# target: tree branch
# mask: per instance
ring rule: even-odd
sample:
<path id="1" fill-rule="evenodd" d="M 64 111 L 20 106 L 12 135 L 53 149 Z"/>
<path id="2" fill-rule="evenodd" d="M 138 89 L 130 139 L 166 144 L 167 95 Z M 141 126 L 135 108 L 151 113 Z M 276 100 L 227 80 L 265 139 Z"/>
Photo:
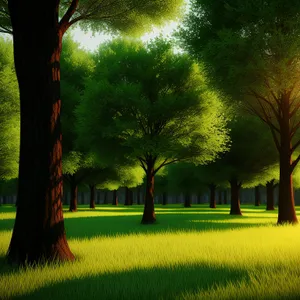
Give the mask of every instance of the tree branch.
<path id="1" fill-rule="evenodd" d="M 291 168 L 291 172 L 293 172 L 294 169 L 300 160 L 300 155 L 299 155 L 296 160 L 293 161 L 290 168 Z"/>
<path id="2" fill-rule="evenodd" d="M 161 163 L 159 167 L 157 167 L 154 171 L 154 175 L 163 167 L 167 165 L 171 164 L 175 162 L 180 161 L 180 159 L 174 159 L 168 162 L 166 161 L 169 159 L 165 159 L 163 163 Z"/>
<path id="3" fill-rule="evenodd" d="M 59 23 L 60 29 L 61 29 L 63 33 L 71 26 L 70 21 L 71 18 L 75 12 L 78 6 L 79 0 L 72 0 L 72 1 L 68 9 L 62 18 Z"/>

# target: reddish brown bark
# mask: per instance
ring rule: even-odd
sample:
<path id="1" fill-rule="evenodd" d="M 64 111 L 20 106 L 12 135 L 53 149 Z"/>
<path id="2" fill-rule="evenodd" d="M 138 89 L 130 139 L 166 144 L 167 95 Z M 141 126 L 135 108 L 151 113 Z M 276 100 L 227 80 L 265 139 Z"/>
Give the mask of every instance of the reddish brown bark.
<path id="1" fill-rule="evenodd" d="M 212 183 L 213 184 L 209 184 L 210 194 L 210 208 L 216 208 L 216 199 L 215 195 L 216 191 L 216 185 Z"/>
<path id="2" fill-rule="evenodd" d="M 163 192 L 162 199 L 162 205 L 166 205 L 168 201 L 167 200 L 167 193 L 165 192 Z"/>
<path id="3" fill-rule="evenodd" d="M 147 160 L 146 180 L 145 203 L 143 217 L 141 223 L 144 224 L 151 224 L 155 222 L 156 221 L 156 217 L 154 209 L 154 162 L 151 158 Z"/>
<path id="4" fill-rule="evenodd" d="M 281 99 L 281 105 L 282 117 L 279 123 L 280 127 L 280 145 L 279 149 L 280 171 L 279 189 L 278 210 L 278 224 L 292 223 L 293 224 L 298 223 L 295 210 L 294 196 L 292 176 L 292 162 L 291 151 L 290 122 L 290 99 L 287 94 L 283 94 Z"/>
<path id="5" fill-rule="evenodd" d="M 256 186 L 255 189 L 255 206 L 260 206 L 261 201 L 260 198 L 260 193 L 259 186 Z"/>
<path id="6" fill-rule="evenodd" d="M 90 184 L 89 186 L 90 190 L 90 207 L 91 209 L 95 209 L 95 202 L 96 186 L 94 184 Z"/>
<path id="7" fill-rule="evenodd" d="M 267 197 L 266 210 L 274 210 L 274 190 L 275 186 L 274 183 L 274 179 L 272 180 L 267 182 L 266 185 L 266 191 Z"/>
<path id="8" fill-rule="evenodd" d="M 113 196 L 112 205 L 116 205 L 117 206 L 118 205 L 118 201 L 117 190 L 113 190 Z"/>
<path id="9" fill-rule="evenodd" d="M 70 175 L 72 176 L 69 176 L 70 190 L 71 197 L 70 200 L 69 211 L 73 212 L 77 211 L 78 195 L 78 188 L 76 180 L 74 175 Z"/>
<path id="10" fill-rule="evenodd" d="M 74 257 L 69 248 L 66 238 L 62 208 L 62 138 L 60 122 L 60 57 L 63 33 L 58 23 L 58 11 L 59 1 L 26 1 L 8 0 L 13 32 L 14 56 L 16 73 L 19 85 L 21 121 L 18 196 L 18 203 L 16 217 L 12 236 L 8 251 L 8 259 L 13 263 L 20 264 L 59 260 L 73 260 Z M 35 13 L 38 8 L 39 14 Z"/>
<path id="11" fill-rule="evenodd" d="M 191 196 L 188 192 L 187 194 L 186 192 L 184 202 L 184 207 L 191 207 Z"/>
<path id="12" fill-rule="evenodd" d="M 231 207 L 230 214 L 233 215 L 242 215 L 242 213 L 240 207 L 240 198 L 239 194 L 240 190 L 242 184 L 237 181 L 236 179 L 233 179 L 228 182 L 230 182 L 231 190 Z"/>

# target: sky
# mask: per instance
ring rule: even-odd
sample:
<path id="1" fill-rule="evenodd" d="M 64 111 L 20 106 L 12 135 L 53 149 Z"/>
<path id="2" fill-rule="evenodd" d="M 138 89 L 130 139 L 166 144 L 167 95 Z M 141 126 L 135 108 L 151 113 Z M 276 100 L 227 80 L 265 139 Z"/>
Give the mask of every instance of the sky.
<path id="1" fill-rule="evenodd" d="M 93 36 L 92 32 L 90 32 L 86 33 L 79 29 L 79 27 L 74 27 L 76 28 L 70 30 L 74 40 L 78 42 L 81 46 L 81 47 L 86 49 L 87 50 L 92 51 L 96 50 L 101 42 L 104 42 L 112 39 L 113 38 L 109 35 L 104 34 L 100 33 L 97 33 Z M 171 21 L 173 22 L 168 22 L 165 26 L 160 28 L 158 27 L 153 27 L 153 30 L 143 35 L 141 38 L 142 41 L 146 42 L 162 34 L 165 36 L 167 36 L 171 35 L 174 30 L 178 27 L 178 22 Z"/>

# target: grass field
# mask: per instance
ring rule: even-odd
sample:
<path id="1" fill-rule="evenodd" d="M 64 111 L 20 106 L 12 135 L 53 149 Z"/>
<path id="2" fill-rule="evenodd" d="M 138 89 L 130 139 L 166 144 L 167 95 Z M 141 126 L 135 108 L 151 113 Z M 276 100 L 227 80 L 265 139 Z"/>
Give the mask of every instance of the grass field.
<path id="1" fill-rule="evenodd" d="M 6 264 L 5 257 L 11 235 L 16 210 L 11 206 L 0 206 L 0 299 L 14 298 L 19 299 L 134 299 L 300 299 L 300 226 L 276 226 L 277 212 L 266 212 L 264 207 L 242 206 L 243 216 L 229 216 L 229 206 L 223 205 L 211 210 L 205 205 L 195 205 L 191 208 L 184 208 L 178 205 L 156 206 L 157 224 L 151 225 L 140 225 L 143 206 L 117 207 L 102 205 L 93 210 L 81 205 L 77 213 L 65 212 L 64 216 L 69 244 L 76 257 L 76 262 L 25 269 L 14 269 Z M 297 207 L 297 215 L 300 220 L 300 207 Z"/>

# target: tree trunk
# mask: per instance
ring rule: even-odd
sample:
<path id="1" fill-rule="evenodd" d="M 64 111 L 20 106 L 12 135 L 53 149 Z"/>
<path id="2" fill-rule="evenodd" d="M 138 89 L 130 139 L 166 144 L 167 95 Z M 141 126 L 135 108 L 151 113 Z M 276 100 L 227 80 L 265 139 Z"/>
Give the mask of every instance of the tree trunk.
<path id="1" fill-rule="evenodd" d="M 167 200 L 167 193 L 165 192 L 163 192 L 163 196 L 162 203 L 164 205 L 166 205 L 168 201 Z"/>
<path id="2" fill-rule="evenodd" d="M 108 195 L 107 191 L 104 191 L 104 202 L 102 203 L 107 204 L 108 204 Z"/>
<path id="3" fill-rule="evenodd" d="M 267 182 L 266 185 L 267 201 L 266 206 L 266 210 L 274 210 L 274 179 L 272 180 Z"/>
<path id="4" fill-rule="evenodd" d="M 10 262 L 22 265 L 26 263 L 30 264 L 45 261 L 52 261 L 73 260 L 74 256 L 70 250 L 66 238 L 62 208 L 62 136 L 60 122 L 60 57 L 63 34 L 59 28 L 58 21 L 59 1 L 48 1 L 44 2 L 34 1 L 8 1 L 13 31 L 14 58 L 16 73 L 19 85 L 21 119 L 18 195 L 18 203 L 16 217 L 12 236 L 7 255 Z M 34 13 L 38 7 L 39 13 Z"/>
<path id="5" fill-rule="evenodd" d="M 230 214 L 233 215 L 242 215 L 240 208 L 240 199 L 239 192 L 241 187 L 241 183 L 238 183 L 236 179 L 233 179 L 228 182 L 230 182 L 231 190 L 231 207 Z"/>
<path id="6" fill-rule="evenodd" d="M 130 191 L 128 187 L 125 187 L 125 201 L 124 205 L 129 206 L 127 205 L 131 205 L 130 202 Z"/>
<path id="7" fill-rule="evenodd" d="M 259 186 L 256 186 L 255 189 L 255 206 L 260 206 L 261 201 L 260 200 L 260 195 Z"/>
<path id="8" fill-rule="evenodd" d="M 140 185 L 137 189 L 137 204 L 140 205 L 141 203 L 141 202 L 140 199 L 141 201 L 140 196 Z"/>
<path id="9" fill-rule="evenodd" d="M 156 163 L 152 160 L 150 158 L 147 162 L 146 181 L 145 202 L 143 217 L 141 223 L 144 224 L 151 224 L 155 222 L 156 221 L 156 217 L 154 209 L 154 163 Z"/>
<path id="10" fill-rule="evenodd" d="M 70 202 L 69 211 L 73 212 L 77 211 L 78 188 L 77 183 L 75 179 L 75 175 L 72 175 L 69 177 L 70 183 L 71 197 Z"/>
<path id="11" fill-rule="evenodd" d="M 224 199 L 223 197 L 224 201 L 223 199 L 224 204 L 227 204 L 227 190 L 224 190 Z"/>
<path id="12" fill-rule="evenodd" d="M 222 192 L 220 189 L 218 192 L 218 204 L 222 204 Z"/>
<path id="13" fill-rule="evenodd" d="M 91 209 L 95 209 L 95 198 L 96 188 L 95 184 L 91 184 L 89 185 L 90 191 L 90 207 Z"/>
<path id="14" fill-rule="evenodd" d="M 191 207 L 191 195 L 188 193 L 185 194 L 184 207 Z"/>
<path id="15" fill-rule="evenodd" d="M 112 205 L 118 206 L 118 201 L 117 190 L 113 190 L 113 196 Z"/>
<path id="16" fill-rule="evenodd" d="M 281 100 L 282 118 L 280 124 L 280 146 L 279 150 L 280 170 L 279 190 L 278 209 L 278 224 L 293 223 L 298 223 L 295 210 L 294 197 L 293 185 L 292 176 L 292 164 L 291 151 L 290 124 L 290 116 L 289 118 L 290 108 L 289 98 L 287 95 L 283 95 Z"/>
<path id="17" fill-rule="evenodd" d="M 210 208 L 216 208 L 216 199 L 215 195 L 216 185 L 212 183 L 212 184 L 209 185 L 210 193 Z"/>

